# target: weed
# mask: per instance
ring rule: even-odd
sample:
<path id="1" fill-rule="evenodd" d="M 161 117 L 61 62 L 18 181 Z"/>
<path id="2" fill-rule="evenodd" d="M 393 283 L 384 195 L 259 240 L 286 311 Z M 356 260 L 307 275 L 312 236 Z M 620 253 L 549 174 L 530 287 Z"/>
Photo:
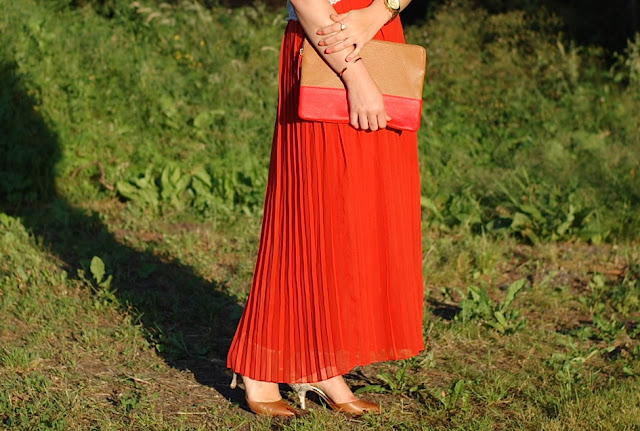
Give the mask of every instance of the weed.
<path id="1" fill-rule="evenodd" d="M 432 392 L 431 396 L 439 401 L 441 407 L 447 411 L 452 411 L 458 408 L 460 403 L 461 404 L 460 408 L 464 411 L 468 411 L 470 394 L 466 387 L 467 383 L 463 380 L 454 380 L 447 391 L 444 390 L 439 393 L 437 392 Z"/>
<path id="2" fill-rule="evenodd" d="M 585 339 L 593 339 L 600 340 L 610 343 L 617 339 L 626 337 L 637 338 L 640 332 L 637 325 L 632 324 L 640 314 L 640 289 L 637 265 L 632 265 L 622 279 L 610 280 L 601 274 L 594 274 L 588 284 L 587 294 L 580 296 L 579 301 L 586 305 L 593 314 L 593 326 L 586 326 L 577 330 L 576 334 Z"/>
<path id="3" fill-rule="evenodd" d="M 406 372 L 409 366 L 409 361 L 402 361 L 400 365 L 395 373 L 384 371 L 375 376 L 383 383 L 381 384 L 368 385 L 358 389 L 356 393 L 360 394 L 369 392 L 378 393 L 400 394 L 412 397 L 419 397 L 423 396 L 422 392 L 427 388 L 423 383 L 419 383 L 414 375 Z"/>
<path id="4" fill-rule="evenodd" d="M 464 299 L 459 304 L 461 311 L 455 318 L 464 322 L 476 319 L 480 320 L 486 325 L 494 329 L 502 334 L 507 334 L 512 333 L 524 327 L 525 323 L 525 319 L 520 319 L 520 311 L 509 308 L 513 302 L 526 285 L 526 279 L 521 279 L 512 283 L 507 289 L 505 297 L 502 301 L 498 302 L 492 300 L 485 289 L 478 287 L 470 286 L 466 295 L 462 295 Z"/>
<path id="5" fill-rule="evenodd" d="M 95 282 L 99 288 L 104 289 L 110 289 L 113 278 L 111 274 L 105 279 L 106 270 L 104 262 L 99 257 L 95 256 L 91 259 L 90 269 L 91 273 Z"/>
<path id="6" fill-rule="evenodd" d="M 544 363 L 549 367 L 555 371 L 555 378 L 559 384 L 559 389 L 561 396 L 565 399 L 573 399 L 579 397 L 583 391 L 587 391 L 589 386 L 596 378 L 595 374 L 588 376 L 585 375 L 585 363 L 595 356 L 599 354 L 599 349 L 593 349 L 591 352 L 585 355 L 574 356 L 561 353 L 556 353 Z"/>
<path id="7" fill-rule="evenodd" d="M 113 275 L 109 274 L 105 279 L 106 269 L 104 262 L 98 256 L 94 256 L 91 260 L 89 269 L 91 274 L 92 279 L 87 279 L 83 269 L 78 269 L 78 274 L 79 278 L 89 285 L 94 295 L 94 306 L 99 309 L 105 308 L 119 303 L 116 294 L 116 293 L 112 287 Z"/>
<path id="8" fill-rule="evenodd" d="M 627 69 L 629 81 L 637 85 L 640 85 L 640 34 L 637 33 L 633 40 L 628 41 L 628 46 L 626 51 L 627 57 L 621 57 L 624 65 Z"/>
<path id="9" fill-rule="evenodd" d="M 122 409 L 124 413 L 128 413 L 135 409 L 139 404 L 141 400 L 141 394 L 136 390 L 127 390 L 127 391 L 117 394 L 113 396 L 112 401 L 118 408 Z"/>
<path id="10" fill-rule="evenodd" d="M 210 175 L 204 167 L 199 167 L 190 172 L 183 172 L 179 166 L 173 165 L 167 165 L 160 171 L 159 175 L 155 175 L 153 167 L 149 166 L 142 175 L 126 181 L 119 181 L 116 185 L 117 190 L 120 195 L 143 209 L 150 209 L 153 214 L 165 214 L 177 211 L 184 211 L 189 208 L 197 210 L 201 215 L 208 216 L 214 215 L 223 218 L 228 218 L 240 211 L 247 215 L 253 216 L 261 213 L 261 194 L 257 190 L 262 190 L 265 185 L 265 179 L 256 171 L 249 177 L 245 171 L 229 169 L 221 170 L 218 175 Z"/>

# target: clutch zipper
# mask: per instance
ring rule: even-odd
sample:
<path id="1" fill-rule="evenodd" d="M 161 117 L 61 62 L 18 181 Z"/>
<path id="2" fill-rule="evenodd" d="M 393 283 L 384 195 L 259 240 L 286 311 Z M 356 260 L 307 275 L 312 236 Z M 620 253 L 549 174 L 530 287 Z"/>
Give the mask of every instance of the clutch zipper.
<path id="1" fill-rule="evenodd" d="M 298 60 L 298 81 L 300 81 L 301 77 L 302 59 L 303 58 L 304 46 L 302 46 L 299 51 Z"/>

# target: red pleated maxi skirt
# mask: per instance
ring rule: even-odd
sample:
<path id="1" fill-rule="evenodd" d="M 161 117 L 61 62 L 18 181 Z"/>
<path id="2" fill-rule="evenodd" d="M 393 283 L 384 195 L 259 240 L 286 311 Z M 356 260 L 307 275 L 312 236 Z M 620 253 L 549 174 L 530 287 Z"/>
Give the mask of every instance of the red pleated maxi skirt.
<path id="1" fill-rule="evenodd" d="M 303 121 L 297 116 L 299 51 L 305 34 L 297 21 L 289 21 L 281 47 L 279 100 L 259 247 L 249 298 L 229 351 L 227 365 L 236 372 L 257 380 L 286 383 L 319 381 L 347 373 L 356 366 L 414 356 L 424 347 L 422 333 L 423 299 L 420 188 L 416 133 L 387 130 L 372 132 L 359 131 L 348 125 Z M 376 38 L 404 42 L 401 24 L 395 19 L 380 31 Z M 369 0 L 343 0 L 335 6 L 339 13 L 351 8 L 368 6 Z"/>

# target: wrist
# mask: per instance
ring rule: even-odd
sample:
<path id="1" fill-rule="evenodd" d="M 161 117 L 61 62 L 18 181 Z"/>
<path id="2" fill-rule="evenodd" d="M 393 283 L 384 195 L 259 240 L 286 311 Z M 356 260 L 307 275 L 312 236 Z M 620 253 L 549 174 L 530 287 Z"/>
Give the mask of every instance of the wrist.
<path id="1" fill-rule="evenodd" d="M 342 73 L 341 78 L 346 88 L 348 88 L 358 81 L 364 71 L 366 73 L 366 69 L 362 61 L 357 61 L 351 63 L 347 66 L 345 71 Z"/>
<path id="2" fill-rule="evenodd" d="M 375 21 L 377 28 L 381 28 L 391 20 L 395 16 L 385 5 L 383 0 L 375 0 L 366 8 L 372 13 L 372 19 Z"/>

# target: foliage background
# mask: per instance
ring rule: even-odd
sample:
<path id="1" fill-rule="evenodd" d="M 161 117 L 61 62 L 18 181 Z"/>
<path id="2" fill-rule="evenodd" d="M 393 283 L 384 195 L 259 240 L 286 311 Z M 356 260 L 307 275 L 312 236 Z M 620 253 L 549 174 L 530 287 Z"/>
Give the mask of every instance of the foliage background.
<path id="1" fill-rule="evenodd" d="M 63 144 L 56 170 L 65 179 L 86 163 L 103 160 L 104 175 L 115 189 L 88 181 L 58 182 L 69 201 L 117 195 L 138 204 L 140 210 L 179 212 L 200 217 L 259 214 L 265 184 L 276 84 L 278 46 L 283 20 L 265 5 L 237 10 L 216 6 L 209 10 L 197 3 L 149 4 L 106 1 L 91 2 L 59 1 L 40 3 L 40 15 L 27 12 L 23 6 L 13 6 L 18 21 L 6 22 L 4 64 L 27 76 L 27 95 L 46 109 L 43 113 Z M 514 234 L 529 241 L 577 238 L 594 241 L 633 237 L 638 230 L 638 117 L 634 115 L 638 102 L 637 38 L 609 64 L 603 47 L 577 45 L 562 34 L 563 22 L 543 9 L 527 14 L 527 8 L 494 14 L 465 2 L 442 6 L 433 13 L 428 26 L 408 27 L 409 39 L 430 49 L 429 82 L 425 89 L 424 127 L 419 143 L 423 162 L 423 194 L 428 224 L 445 230 L 458 226 L 497 235 Z M 15 154 L 6 148 L 1 192 L 8 202 L 33 200 L 31 183 L 49 175 L 50 158 L 26 157 L 22 146 Z M 62 38 L 56 33 L 62 19 L 74 37 Z M 11 129 L 5 142 L 28 138 Z M 44 175 L 22 175 L 34 170 Z"/>
<path id="2" fill-rule="evenodd" d="M 368 367 L 349 376 L 350 382 L 390 406 L 389 415 L 354 422 L 315 410 L 311 418 L 289 426 L 255 419 L 237 409 L 243 398 L 226 390 L 225 352 L 247 294 L 259 233 L 276 101 L 278 50 L 285 21 L 283 8 L 265 4 L 223 4 L 213 1 L 28 0 L 17 2 L 0 0 L 0 346 L 0 427 L 30 429 L 196 429 L 210 428 L 283 429 L 588 429 L 595 422 L 602 429 L 634 429 L 640 419 L 637 379 L 640 374 L 638 237 L 640 210 L 640 37 L 629 31 L 634 22 L 610 12 L 616 6 L 564 1 L 531 2 L 469 1 L 431 2 L 415 5 L 406 30 L 409 41 L 427 46 L 429 62 L 422 127 L 419 137 L 422 184 L 426 351 L 412 361 Z M 612 18 L 601 26 L 614 30 L 590 34 L 583 26 L 603 16 Z"/>

